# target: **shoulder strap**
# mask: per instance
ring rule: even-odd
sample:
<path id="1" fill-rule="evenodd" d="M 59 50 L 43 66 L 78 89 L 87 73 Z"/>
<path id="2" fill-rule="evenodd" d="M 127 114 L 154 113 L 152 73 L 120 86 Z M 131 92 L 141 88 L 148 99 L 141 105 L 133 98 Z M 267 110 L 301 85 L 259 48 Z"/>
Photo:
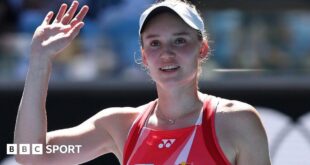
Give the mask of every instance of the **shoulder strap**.
<path id="1" fill-rule="evenodd" d="M 204 105 L 203 120 L 202 125 L 203 129 L 203 133 L 205 144 L 212 157 L 216 163 L 216 164 L 225 165 L 230 165 L 230 163 L 227 159 L 222 150 L 218 142 L 218 140 L 216 136 L 215 127 L 215 116 L 217 107 L 220 99 L 213 96 L 207 96 L 210 98 L 205 101 Z"/>
<path id="2" fill-rule="evenodd" d="M 138 116 L 136 121 L 133 124 L 130 130 L 124 147 L 123 154 L 123 165 L 126 165 L 134 149 L 140 134 L 142 129 L 149 114 L 154 108 L 157 102 L 157 100 L 153 100 L 155 101 L 150 102 L 146 109 L 142 112 L 141 111 L 141 115 Z"/>

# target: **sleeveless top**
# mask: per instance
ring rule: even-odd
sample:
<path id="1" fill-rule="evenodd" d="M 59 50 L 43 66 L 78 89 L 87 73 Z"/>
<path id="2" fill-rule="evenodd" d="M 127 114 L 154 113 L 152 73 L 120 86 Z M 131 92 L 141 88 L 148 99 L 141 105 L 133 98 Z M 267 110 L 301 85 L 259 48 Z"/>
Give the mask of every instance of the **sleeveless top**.
<path id="1" fill-rule="evenodd" d="M 146 122 L 153 111 L 157 103 L 157 100 L 150 102 L 145 111 L 138 116 L 130 130 L 124 147 L 123 158 L 123 165 L 207 165 L 230 165 L 219 144 L 216 136 L 214 119 L 216 110 L 219 100 L 220 99 L 212 96 L 207 96 L 204 102 L 203 107 L 197 120 L 195 125 L 183 128 L 172 130 L 157 130 L 146 127 Z"/>

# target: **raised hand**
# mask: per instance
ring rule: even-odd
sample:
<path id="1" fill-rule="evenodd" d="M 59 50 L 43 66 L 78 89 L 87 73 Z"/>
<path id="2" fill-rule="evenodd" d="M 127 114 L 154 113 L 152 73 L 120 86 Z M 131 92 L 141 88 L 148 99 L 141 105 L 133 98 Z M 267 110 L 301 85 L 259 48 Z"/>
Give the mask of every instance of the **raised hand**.
<path id="1" fill-rule="evenodd" d="M 69 9 L 67 10 L 68 6 L 66 4 L 62 4 L 53 22 L 51 22 L 54 13 L 51 11 L 47 14 L 41 25 L 37 28 L 34 34 L 32 41 L 31 52 L 33 56 L 43 56 L 49 58 L 47 59 L 52 59 L 57 56 L 57 54 L 67 47 L 78 34 L 80 30 L 84 25 L 83 20 L 88 11 L 88 6 L 83 6 L 75 17 L 74 16 L 77 10 L 79 4 L 78 1 L 73 1 Z"/>

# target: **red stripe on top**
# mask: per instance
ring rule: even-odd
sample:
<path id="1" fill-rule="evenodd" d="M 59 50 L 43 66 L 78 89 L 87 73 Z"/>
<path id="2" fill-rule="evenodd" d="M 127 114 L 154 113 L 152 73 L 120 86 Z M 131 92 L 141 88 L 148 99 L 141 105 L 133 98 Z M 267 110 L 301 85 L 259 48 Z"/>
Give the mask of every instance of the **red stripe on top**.
<path id="1" fill-rule="evenodd" d="M 139 117 L 135 123 L 133 123 L 133 125 L 130 131 L 124 147 L 123 154 L 123 165 L 126 165 L 134 149 L 143 126 L 144 126 L 144 122 L 145 122 L 150 112 L 154 109 L 157 102 L 157 100 L 153 100 L 155 101 L 150 102 L 146 109 L 143 113 L 142 115 L 138 116 Z"/>
<path id="2" fill-rule="evenodd" d="M 204 105 L 207 106 L 203 109 L 209 109 L 209 111 L 204 110 L 203 120 L 203 124 L 202 122 L 204 136 L 205 142 L 205 144 L 208 150 L 211 154 L 216 163 L 220 165 L 230 165 L 230 163 L 221 148 L 216 135 L 215 124 L 215 116 L 217 108 L 217 103 L 218 105 L 219 99 L 214 97 L 213 96 L 212 101 L 211 101 L 207 104 Z"/>

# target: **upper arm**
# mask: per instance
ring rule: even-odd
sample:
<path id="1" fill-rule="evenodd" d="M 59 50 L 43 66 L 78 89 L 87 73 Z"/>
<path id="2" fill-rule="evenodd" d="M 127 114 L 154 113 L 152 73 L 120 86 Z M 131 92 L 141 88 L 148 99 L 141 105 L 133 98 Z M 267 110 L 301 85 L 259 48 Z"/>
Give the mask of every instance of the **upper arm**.
<path id="1" fill-rule="evenodd" d="M 56 164 L 77 164 L 91 160 L 103 154 L 111 152 L 115 150 L 116 145 L 114 139 L 111 135 L 110 131 L 117 128 L 121 124 L 116 121 L 112 119 L 118 115 L 114 113 L 120 110 L 112 107 L 111 109 L 103 110 L 79 125 L 71 128 L 63 129 L 50 132 L 47 135 L 47 145 L 72 145 L 81 145 L 79 152 L 75 151 L 75 153 L 67 154 L 63 154 L 59 152 L 52 154 L 45 154 L 42 160 Z"/>
<path id="2" fill-rule="evenodd" d="M 251 106 L 243 106 L 231 115 L 234 120 L 234 125 L 233 123 L 235 133 L 234 135 L 234 139 L 236 147 L 236 165 L 245 165 L 249 164 L 256 165 L 266 165 L 270 164 L 269 152 L 267 136 L 265 130 L 261 121 L 259 115 L 255 109 Z"/>

